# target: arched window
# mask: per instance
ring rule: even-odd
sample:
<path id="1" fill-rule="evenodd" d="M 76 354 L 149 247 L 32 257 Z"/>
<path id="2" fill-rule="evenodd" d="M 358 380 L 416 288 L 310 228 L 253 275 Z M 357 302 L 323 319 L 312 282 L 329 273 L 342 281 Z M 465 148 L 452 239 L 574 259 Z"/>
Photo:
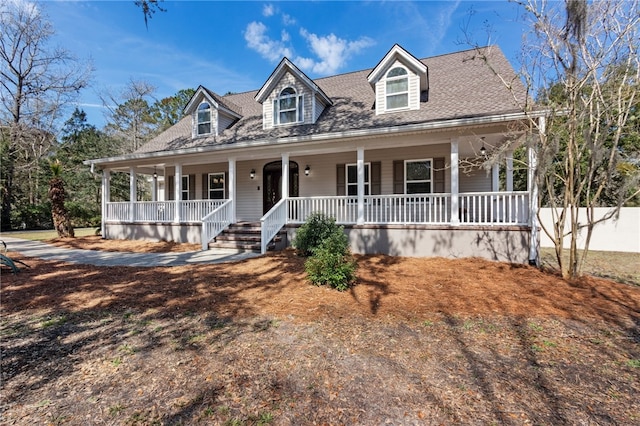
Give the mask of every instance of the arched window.
<path id="1" fill-rule="evenodd" d="M 301 122 L 303 121 L 303 95 L 298 95 L 294 88 L 288 87 L 281 91 L 278 97 L 274 101 L 274 124 L 285 124 Z"/>
<path id="2" fill-rule="evenodd" d="M 211 108 L 208 102 L 204 102 L 199 105 L 197 112 L 197 135 L 205 135 L 211 133 Z"/>
<path id="3" fill-rule="evenodd" d="M 388 110 L 408 107 L 408 74 L 405 68 L 399 67 L 395 67 L 388 72 L 386 78 L 386 109 Z"/>

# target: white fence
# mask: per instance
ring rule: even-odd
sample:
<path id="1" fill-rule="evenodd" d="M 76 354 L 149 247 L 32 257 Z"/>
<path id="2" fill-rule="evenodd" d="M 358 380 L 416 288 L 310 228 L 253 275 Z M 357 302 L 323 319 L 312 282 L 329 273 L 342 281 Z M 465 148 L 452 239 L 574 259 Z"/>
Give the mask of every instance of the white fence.
<path id="1" fill-rule="evenodd" d="M 622 208 L 618 219 L 612 218 L 607 221 L 597 224 L 594 228 L 589 247 L 590 250 L 603 251 L 608 251 L 631 252 L 640 253 L 640 207 L 630 207 L 626 208 Z M 552 212 L 550 208 L 541 208 L 539 214 L 540 222 L 546 225 L 550 231 L 553 225 Z M 540 243 L 542 247 L 553 247 L 552 240 L 542 230 Z M 595 208 L 595 218 L 601 218 L 603 217 L 611 210 L 607 208 Z M 583 230 L 578 240 L 579 248 L 584 248 L 584 239 L 587 230 Z M 586 218 L 585 209 L 581 209 L 579 218 L 581 223 L 586 223 Z M 565 248 L 570 241 L 570 237 L 566 237 Z"/>

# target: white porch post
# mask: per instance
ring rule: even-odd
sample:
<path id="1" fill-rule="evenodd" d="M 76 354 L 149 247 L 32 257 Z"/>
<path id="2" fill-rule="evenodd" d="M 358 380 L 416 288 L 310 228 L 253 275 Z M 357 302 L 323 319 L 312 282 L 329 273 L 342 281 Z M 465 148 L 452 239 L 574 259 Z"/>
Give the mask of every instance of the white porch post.
<path id="1" fill-rule="evenodd" d="M 282 180 L 281 184 L 282 196 L 283 199 L 287 199 L 289 196 L 289 153 L 282 153 Z"/>
<path id="2" fill-rule="evenodd" d="M 236 223 L 236 204 L 235 200 L 236 194 L 236 162 L 235 158 L 229 158 L 228 161 L 228 199 L 231 200 L 231 219 L 232 223 Z"/>
<path id="3" fill-rule="evenodd" d="M 358 147 L 357 150 L 357 218 L 356 223 L 359 225 L 364 224 L 364 203 L 365 181 L 365 175 L 364 152 L 364 147 Z"/>
<path id="4" fill-rule="evenodd" d="M 180 210 L 182 191 L 182 164 L 176 162 L 175 166 L 174 179 L 174 191 L 175 213 L 174 222 L 179 223 L 181 220 L 181 215 Z"/>
<path id="5" fill-rule="evenodd" d="M 154 171 L 154 173 L 152 176 L 152 201 L 155 202 L 157 201 L 157 193 L 158 189 L 157 180 L 157 175 Z"/>
<path id="6" fill-rule="evenodd" d="M 495 192 L 499 192 L 500 188 L 499 183 L 499 171 L 500 165 L 496 163 L 492 165 L 492 191 Z"/>
<path id="7" fill-rule="evenodd" d="M 137 177 L 136 172 L 134 167 L 130 167 L 129 171 L 130 175 L 130 221 L 133 222 L 135 221 L 135 204 L 137 200 Z"/>
<path id="8" fill-rule="evenodd" d="M 511 192 L 513 191 L 513 152 L 509 150 L 506 154 L 506 191 Z"/>
<path id="9" fill-rule="evenodd" d="M 529 264 L 538 266 L 538 248 L 539 242 L 538 219 L 538 187 L 536 178 L 537 162 L 537 153 L 535 149 L 535 144 L 528 146 L 528 183 L 530 210 L 529 215 L 529 219 L 531 230 L 531 234 L 529 252 Z M 540 117 L 538 125 L 540 134 L 544 134 L 546 130 L 546 117 Z"/>
<path id="10" fill-rule="evenodd" d="M 451 225 L 460 225 L 459 210 L 459 163 L 458 140 L 457 138 L 452 138 L 450 142 L 451 184 Z"/>
<path id="11" fill-rule="evenodd" d="M 101 226 L 101 234 L 102 238 L 106 238 L 106 229 L 107 209 L 107 205 L 110 201 L 110 169 L 104 169 L 102 175 L 102 189 L 101 187 L 102 195 L 102 204 L 101 211 L 102 209 Z"/>

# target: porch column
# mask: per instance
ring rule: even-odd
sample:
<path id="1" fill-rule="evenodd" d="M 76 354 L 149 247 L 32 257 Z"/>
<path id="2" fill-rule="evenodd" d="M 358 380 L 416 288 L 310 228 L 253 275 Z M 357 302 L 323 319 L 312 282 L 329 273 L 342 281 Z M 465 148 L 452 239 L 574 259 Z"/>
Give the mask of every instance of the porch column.
<path id="1" fill-rule="evenodd" d="M 135 204 L 137 200 L 137 177 L 136 172 L 134 167 L 130 167 L 129 171 L 130 175 L 130 221 L 133 222 L 135 221 Z"/>
<path id="2" fill-rule="evenodd" d="M 180 209 L 182 192 L 182 166 L 179 162 L 175 164 L 174 181 L 174 193 L 175 211 L 174 222 L 179 223 L 181 219 Z"/>
<path id="3" fill-rule="evenodd" d="M 500 188 L 499 181 L 499 171 L 500 165 L 501 164 L 497 163 L 492 165 L 492 191 L 495 192 L 499 192 Z"/>
<path id="4" fill-rule="evenodd" d="M 513 152 L 509 150 L 506 154 L 506 191 L 511 192 L 513 191 Z"/>
<path id="5" fill-rule="evenodd" d="M 357 150 L 357 216 L 356 223 L 359 225 L 364 224 L 364 203 L 365 181 L 365 175 L 364 152 L 364 147 L 358 147 Z"/>
<path id="6" fill-rule="evenodd" d="M 282 183 L 281 181 L 282 197 L 283 199 L 287 199 L 289 196 L 289 153 L 282 153 Z"/>
<path id="7" fill-rule="evenodd" d="M 450 140 L 450 156 L 451 170 L 450 174 L 451 180 L 451 225 L 460 225 L 459 210 L 459 162 L 458 141 L 457 137 Z"/>
<path id="8" fill-rule="evenodd" d="M 102 175 L 101 190 L 102 194 L 101 201 L 102 206 L 101 207 L 102 214 L 101 219 L 101 237 L 106 239 L 106 225 L 105 227 L 107 216 L 107 206 L 110 201 L 110 169 L 104 169 Z"/>
<path id="9" fill-rule="evenodd" d="M 537 153 L 535 148 L 536 144 L 531 143 L 528 148 L 528 180 L 529 202 L 530 211 L 529 212 L 529 219 L 531 230 L 531 234 L 529 252 L 529 264 L 537 266 L 539 258 L 538 253 L 539 240 L 538 219 L 538 187 L 536 178 L 537 162 Z M 546 117 L 539 117 L 538 130 L 539 134 L 544 134 L 546 130 Z"/>
<path id="10" fill-rule="evenodd" d="M 236 194 L 236 162 L 235 158 L 228 158 L 228 199 L 231 200 L 231 219 L 232 223 L 236 223 L 236 204 L 235 200 Z"/>
<path id="11" fill-rule="evenodd" d="M 154 173 L 152 176 L 152 201 L 155 202 L 157 201 L 157 193 L 158 189 L 157 180 L 157 175 L 154 171 Z"/>

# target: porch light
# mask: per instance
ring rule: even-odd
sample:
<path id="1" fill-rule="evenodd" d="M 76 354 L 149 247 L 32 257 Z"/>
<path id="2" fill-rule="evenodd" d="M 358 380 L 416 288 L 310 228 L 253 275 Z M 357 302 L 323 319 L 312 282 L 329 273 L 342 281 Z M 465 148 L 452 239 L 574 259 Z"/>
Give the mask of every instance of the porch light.
<path id="1" fill-rule="evenodd" d="M 251 169 L 250 174 L 250 178 L 253 179 L 255 178 L 255 169 Z"/>
<path id="2" fill-rule="evenodd" d="M 154 167 L 153 178 L 156 179 L 157 179 L 158 175 L 156 171 L 156 167 Z"/>
<path id="3" fill-rule="evenodd" d="M 480 154 L 484 156 L 486 156 L 486 153 L 487 151 L 484 145 L 484 143 L 485 137 L 481 137 L 482 143 L 482 147 L 480 149 Z"/>
<path id="4" fill-rule="evenodd" d="M 305 176 L 309 176 L 310 172 L 310 168 L 307 164 L 304 170 L 304 172 Z"/>

